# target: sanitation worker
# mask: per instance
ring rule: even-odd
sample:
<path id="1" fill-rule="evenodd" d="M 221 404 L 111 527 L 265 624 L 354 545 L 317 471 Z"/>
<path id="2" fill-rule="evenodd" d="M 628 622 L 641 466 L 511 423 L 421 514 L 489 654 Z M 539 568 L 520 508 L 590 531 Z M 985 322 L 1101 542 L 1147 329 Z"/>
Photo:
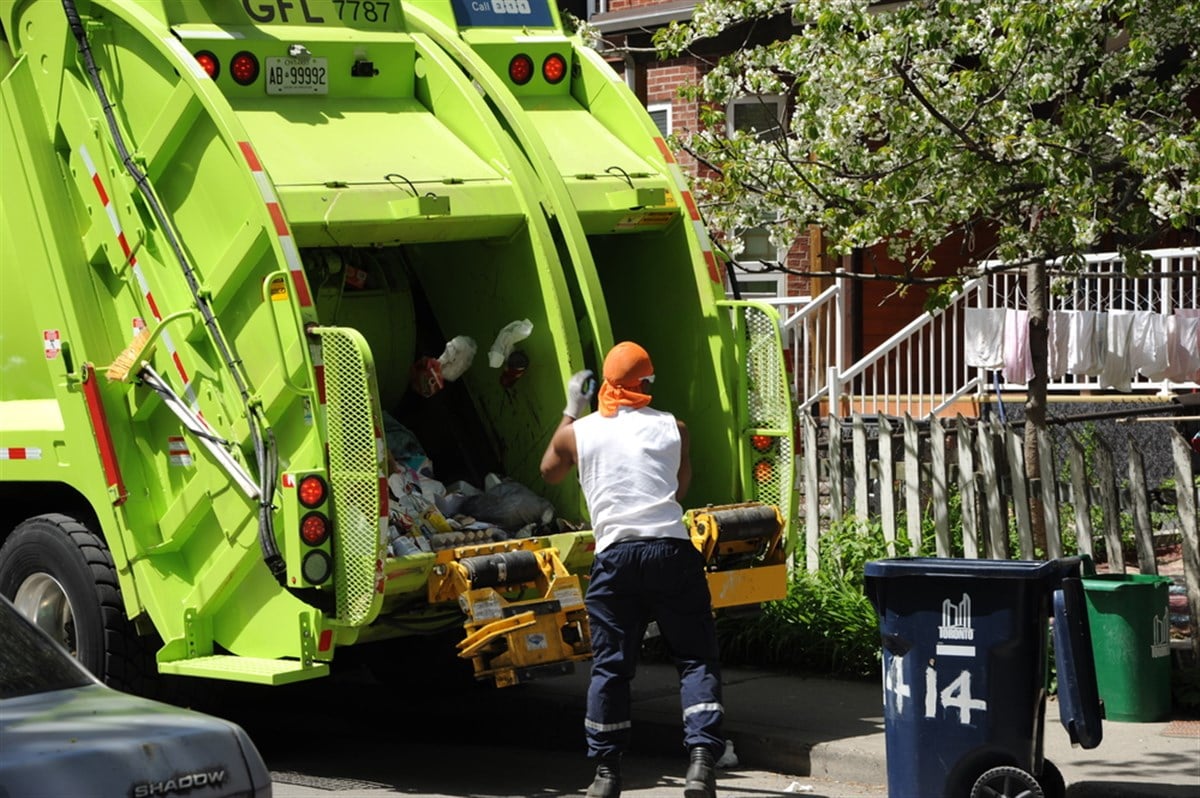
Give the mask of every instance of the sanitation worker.
<path id="1" fill-rule="evenodd" d="M 687 427 L 670 413 L 650 408 L 654 369 L 648 353 L 635 342 L 618 343 L 605 358 L 596 414 L 587 415 L 594 383 L 590 370 L 574 374 L 567 385 L 568 403 L 540 464 L 543 478 L 551 484 L 561 482 L 576 465 L 595 536 L 595 558 L 586 597 L 593 657 L 585 721 L 589 758 L 597 762 L 595 778 L 586 794 L 590 798 L 615 798 L 621 791 L 620 760 L 631 735 L 631 685 L 647 623 L 655 620 L 679 672 L 685 743 L 690 757 L 684 792 L 686 798 L 715 797 L 715 760 L 723 752 L 721 684 L 715 628 L 702 556 L 690 541 L 680 503 L 691 481 Z"/>

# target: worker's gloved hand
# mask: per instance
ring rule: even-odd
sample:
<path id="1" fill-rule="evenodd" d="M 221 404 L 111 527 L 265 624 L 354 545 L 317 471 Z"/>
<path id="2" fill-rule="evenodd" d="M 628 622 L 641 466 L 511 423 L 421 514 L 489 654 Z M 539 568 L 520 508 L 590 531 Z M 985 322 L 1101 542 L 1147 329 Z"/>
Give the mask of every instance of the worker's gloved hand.
<path id="1" fill-rule="evenodd" d="M 592 370 L 582 370 L 574 374 L 570 379 L 567 385 L 567 393 L 568 399 L 563 414 L 574 419 L 579 418 L 588 410 L 596 389 L 596 383 Z"/>

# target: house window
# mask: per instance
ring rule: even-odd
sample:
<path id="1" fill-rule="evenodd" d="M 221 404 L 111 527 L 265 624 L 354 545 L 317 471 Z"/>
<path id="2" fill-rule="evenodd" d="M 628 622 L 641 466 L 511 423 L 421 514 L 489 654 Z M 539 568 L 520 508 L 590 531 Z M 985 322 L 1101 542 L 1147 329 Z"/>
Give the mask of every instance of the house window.
<path id="1" fill-rule="evenodd" d="M 741 299 L 769 299 L 787 297 L 786 274 L 781 272 L 748 272 L 736 264 L 733 270 L 733 278 L 737 283 L 738 293 Z M 727 274 L 726 283 L 727 296 L 735 296 Z"/>
<path id="2" fill-rule="evenodd" d="M 743 231 L 741 235 L 743 247 L 734 264 L 734 271 L 743 299 L 783 297 L 787 295 L 786 273 L 765 271 L 767 267 L 782 264 L 787 252 L 771 243 L 769 232 L 766 227 L 757 227 Z M 727 292 L 732 296 L 732 289 L 727 284 Z"/>
<path id="3" fill-rule="evenodd" d="M 655 103 L 648 105 L 647 109 L 652 120 L 660 132 L 664 137 L 670 135 L 671 131 L 672 113 L 672 107 L 670 103 Z"/>
<path id="4" fill-rule="evenodd" d="M 783 136 L 784 108 L 784 98 L 779 95 L 754 95 L 735 99 L 729 103 L 726 116 L 728 133 L 731 137 L 735 131 L 748 132 L 753 130 L 761 140 L 774 140 Z"/>

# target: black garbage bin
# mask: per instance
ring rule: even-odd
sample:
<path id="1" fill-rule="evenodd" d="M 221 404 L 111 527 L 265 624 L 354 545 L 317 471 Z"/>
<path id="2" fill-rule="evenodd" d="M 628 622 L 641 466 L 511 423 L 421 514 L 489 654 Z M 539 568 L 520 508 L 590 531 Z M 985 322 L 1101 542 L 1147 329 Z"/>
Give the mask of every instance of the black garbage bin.
<path id="1" fill-rule="evenodd" d="M 899 558 L 866 564 L 866 591 L 879 616 L 883 650 L 884 713 L 889 798 L 962 798 L 1019 795 L 1036 786 L 1049 798 L 1061 798 L 1066 789 L 1060 772 L 1043 757 L 1043 727 L 1048 685 L 1049 619 L 1054 616 L 1061 719 L 1073 742 L 1091 749 L 1100 743 L 1100 715 L 1082 584 L 1083 561 L 1075 557 L 1046 562 Z"/>

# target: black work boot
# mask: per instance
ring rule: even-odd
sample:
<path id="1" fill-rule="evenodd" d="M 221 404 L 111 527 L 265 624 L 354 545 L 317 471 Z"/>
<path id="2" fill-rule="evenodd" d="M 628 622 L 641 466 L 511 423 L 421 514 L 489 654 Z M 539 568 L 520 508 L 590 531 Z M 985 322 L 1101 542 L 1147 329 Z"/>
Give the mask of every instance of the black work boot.
<path id="1" fill-rule="evenodd" d="M 684 794 L 685 798 L 716 798 L 715 779 L 715 759 L 713 753 L 704 746 L 692 747 L 690 753 L 690 763 L 686 776 Z"/>
<path id="2" fill-rule="evenodd" d="M 599 758 L 593 783 L 589 787 L 586 793 L 586 798 L 619 798 L 621 792 L 620 759 L 619 755 L 613 755 Z"/>

